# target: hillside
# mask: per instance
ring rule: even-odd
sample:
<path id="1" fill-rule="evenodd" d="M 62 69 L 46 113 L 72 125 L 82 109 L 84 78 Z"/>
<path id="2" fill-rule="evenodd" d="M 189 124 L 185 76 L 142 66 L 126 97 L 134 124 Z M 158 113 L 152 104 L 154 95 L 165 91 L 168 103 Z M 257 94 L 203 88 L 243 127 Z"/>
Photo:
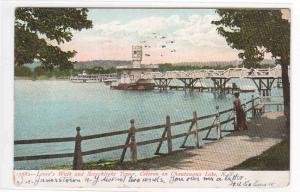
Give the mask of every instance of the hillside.
<path id="1" fill-rule="evenodd" d="M 121 60 L 94 60 L 90 61 L 80 61 L 75 63 L 74 66 L 75 69 L 90 69 L 96 67 L 101 67 L 105 69 L 107 69 L 118 66 L 131 64 L 131 61 Z"/>
<path id="2" fill-rule="evenodd" d="M 201 67 L 205 66 L 209 66 L 213 67 L 218 66 L 229 66 L 229 65 L 233 66 L 237 66 L 241 64 L 242 64 L 242 60 L 234 60 L 230 61 L 215 61 L 197 62 L 187 62 L 173 63 L 173 65 L 180 66 L 201 66 Z M 261 64 L 275 64 L 275 60 L 272 60 L 266 59 L 262 61 Z"/>

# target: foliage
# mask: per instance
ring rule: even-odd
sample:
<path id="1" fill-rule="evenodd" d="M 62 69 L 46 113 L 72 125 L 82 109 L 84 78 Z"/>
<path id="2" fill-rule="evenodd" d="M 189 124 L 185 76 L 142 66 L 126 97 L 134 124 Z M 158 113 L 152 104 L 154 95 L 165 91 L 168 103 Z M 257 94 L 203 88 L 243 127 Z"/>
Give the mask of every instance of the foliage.
<path id="1" fill-rule="evenodd" d="M 80 31 L 83 29 L 87 29 L 92 27 L 92 21 L 87 19 L 87 14 L 88 10 L 84 8 L 83 9 L 71 8 L 17 8 L 15 12 L 15 64 L 19 66 L 28 63 L 32 63 L 36 59 L 40 61 L 45 70 L 51 70 L 55 68 L 66 69 L 73 68 L 72 63 L 69 59 L 73 57 L 76 53 L 76 51 L 64 51 L 57 45 L 71 41 L 73 36 L 72 31 Z"/>
<path id="2" fill-rule="evenodd" d="M 277 65 L 275 64 L 263 64 L 259 63 L 261 64 L 250 65 L 253 66 L 256 68 L 264 69 L 271 68 L 275 67 Z M 244 64 L 240 64 L 240 65 L 237 66 L 239 67 L 245 67 L 245 65 Z"/>
<path id="3" fill-rule="evenodd" d="M 27 76 L 31 76 L 32 74 L 32 70 L 31 72 L 30 68 L 23 66 L 16 66 L 14 70 L 15 70 L 15 76 L 20 76 L 18 77 L 22 76 L 24 77 Z"/>
<path id="4" fill-rule="evenodd" d="M 103 74 L 116 73 L 117 71 L 115 67 L 110 67 L 112 68 L 105 69 L 102 67 L 96 67 L 92 68 L 90 70 L 90 68 L 78 70 L 75 71 L 80 72 L 82 72 L 84 70 L 89 74 Z"/>
<path id="5" fill-rule="evenodd" d="M 46 70 L 41 66 L 37 66 L 39 67 L 34 68 L 34 73 L 33 71 L 34 76 L 42 76 L 47 75 L 47 70 Z"/>
<path id="6" fill-rule="evenodd" d="M 65 70 L 55 69 L 51 72 L 53 78 L 54 77 L 59 78 L 63 77 L 67 77 L 71 75 L 71 73 L 72 69 L 68 70 L 68 69 Z"/>
<path id="7" fill-rule="evenodd" d="M 112 68 L 104 69 L 102 72 L 102 73 L 107 74 L 112 73 L 116 73 L 117 71 L 118 70 L 114 67 L 110 67 Z"/>
<path id="8" fill-rule="evenodd" d="M 205 69 L 211 69 L 222 70 L 230 68 L 234 68 L 236 66 L 230 65 L 222 65 L 210 66 L 206 65 L 202 66 L 196 65 L 174 65 L 167 63 L 163 64 L 160 64 L 158 70 L 161 71 L 182 71 L 180 70 L 186 71 L 190 70 Z"/>
<path id="9" fill-rule="evenodd" d="M 212 23 L 218 26 L 217 30 L 220 35 L 224 36 L 229 46 L 235 49 L 243 51 L 239 55 L 246 67 L 257 67 L 260 61 L 262 61 L 266 52 L 272 53 L 272 56 L 278 60 L 286 57 L 289 61 L 290 49 L 290 23 L 286 20 L 282 18 L 282 14 L 280 10 L 246 9 L 219 9 L 216 11 L 221 17 L 221 19 L 216 21 L 212 21 Z M 289 65 L 289 62 L 285 63 Z"/>

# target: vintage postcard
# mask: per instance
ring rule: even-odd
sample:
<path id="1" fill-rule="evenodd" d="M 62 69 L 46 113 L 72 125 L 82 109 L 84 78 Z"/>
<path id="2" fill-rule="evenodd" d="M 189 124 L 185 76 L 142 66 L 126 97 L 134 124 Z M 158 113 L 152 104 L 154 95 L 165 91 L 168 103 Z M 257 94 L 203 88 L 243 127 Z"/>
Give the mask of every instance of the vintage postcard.
<path id="1" fill-rule="evenodd" d="M 178 7 L 76 7 L 16 7 L 14 17 L 14 182 L 17 187 L 150 187 L 219 187 L 264 188 L 287 187 L 290 181 L 290 44 L 291 10 L 285 7 L 275 8 L 225 8 Z"/>

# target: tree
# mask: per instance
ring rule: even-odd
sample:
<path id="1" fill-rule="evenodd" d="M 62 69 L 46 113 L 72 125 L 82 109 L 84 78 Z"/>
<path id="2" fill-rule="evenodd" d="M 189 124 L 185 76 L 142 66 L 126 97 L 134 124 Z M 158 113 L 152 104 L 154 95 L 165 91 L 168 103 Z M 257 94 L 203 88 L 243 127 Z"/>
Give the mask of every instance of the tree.
<path id="1" fill-rule="evenodd" d="M 284 101 L 284 110 L 287 117 L 287 125 L 289 129 L 290 99 L 290 85 L 288 73 L 288 67 L 290 63 L 290 22 L 283 18 L 281 10 L 277 9 L 265 9 L 267 10 L 259 9 L 219 9 L 215 11 L 222 17 L 219 19 L 211 23 L 217 25 L 217 30 L 220 35 L 224 36 L 229 46 L 235 49 L 243 51 L 238 56 L 243 59 L 243 63 L 248 67 L 255 66 L 261 61 L 262 61 L 266 52 L 271 53 L 276 60 L 277 63 L 281 65 L 282 69 L 282 77 Z"/>
<path id="2" fill-rule="evenodd" d="M 68 59 L 73 58 L 77 51 L 63 51 L 59 46 L 60 44 L 71 41 L 73 36 L 72 32 L 77 30 L 88 29 L 92 27 L 92 21 L 87 19 L 88 10 L 84 8 L 83 9 L 71 8 L 17 8 L 15 12 L 15 53 L 14 57 L 15 61 L 15 65 L 20 66 L 26 63 L 31 63 L 36 59 L 42 63 L 42 67 L 48 70 L 52 70 L 53 68 L 68 69 L 73 67 L 72 62 Z"/>
<path id="3" fill-rule="evenodd" d="M 36 67 L 34 68 L 34 72 L 33 72 L 35 76 L 40 76 L 47 75 L 47 71 L 41 66 Z"/>
<path id="4" fill-rule="evenodd" d="M 32 75 L 32 71 L 30 70 L 31 69 L 25 66 L 16 66 L 14 70 L 15 70 L 15 76 L 30 76 Z"/>

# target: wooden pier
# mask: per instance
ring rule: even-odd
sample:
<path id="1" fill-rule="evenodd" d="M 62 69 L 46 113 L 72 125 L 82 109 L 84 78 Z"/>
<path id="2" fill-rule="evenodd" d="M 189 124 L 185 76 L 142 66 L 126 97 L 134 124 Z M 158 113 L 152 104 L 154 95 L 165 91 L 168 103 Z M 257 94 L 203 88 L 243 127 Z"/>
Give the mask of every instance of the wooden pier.
<path id="1" fill-rule="evenodd" d="M 255 77 L 253 78 L 252 79 L 252 80 L 255 84 L 257 87 L 260 94 L 260 95 L 265 96 L 270 96 L 271 94 L 271 92 L 272 86 L 275 80 L 275 78 L 271 77 Z"/>
<path id="2" fill-rule="evenodd" d="M 53 154 L 34 155 L 26 156 L 20 156 L 14 157 L 14 161 L 25 161 L 69 157 L 73 158 L 73 169 L 83 169 L 83 157 L 89 155 L 118 150 L 122 150 L 119 161 L 124 162 L 125 155 L 128 149 L 130 150 L 130 157 L 133 164 L 138 164 L 137 154 L 139 146 L 143 146 L 156 143 L 158 143 L 154 156 L 167 155 L 172 155 L 174 151 L 192 148 L 198 149 L 199 153 L 207 144 L 200 146 L 200 139 L 199 135 L 206 133 L 206 134 L 203 140 L 214 141 L 220 141 L 223 137 L 225 133 L 235 132 L 235 113 L 233 108 L 231 108 L 220 111 L 217 105 L 215 113 L 203 116 L 198 116 L 196 111 L 191 115 L 191 119 L 173 122 L 171 116 L 166 116 L 165 123 L 157 125 L 138 128 L 136 127 L 134 119 L 130 120 L 130 124 L 129 129 L 126 129 L 112 132 L 100 133 L 92 135 L 83 136 L 80 134 L 81 128 L 77 126 L 75 137 L 50 138 L 42 139 L 22 140 L 18 140 L 13 143 L 16 145 L 23 145 L 49 143 L 74 142 L 74 152 Z M 111 137 L 118 135 L 127 135 L 124 144 L 107 147 L 102 147 L 86 151 L 82 151 L 82 141 Z M 258 115 L 261 115 L 255 113 L 255 107 L 260 104 L 260 97 L 254 98 L 253 96 L 252 99 L 242 104 L 246 113 L 253 119 Z M 140 141 L 139 134 L 137 133 L 151 131 L 153 130 L 162 130 L 162 136 L 158 138 L 152 138 L 154 139 Z M 185 125 L 185 124 L 189 125 L 187 131 L 174 134 L 172 132 L 172 128 L 179 125 Z M 183 141 L 179 149 L 175 149 L 173 145 L 173 139 L 183 138 Z M 206 120 L 211 118 L 212 124 L 205 127 L 201 126 L 203 120 Z M 187 146 L 186 141 L 192 135 L 194 142 L 194 146 Z M 167 153 L 162 155 L 161 148 L 165 141 L 167 145 Z M 234 125 L 232 129 L 225 129 L 228 123 Z M 215 137 L 212 137 L 212 132 L 216 132 Z M 282 103 L 276 103 L 276 105 L 282 105 Z M 239 155 L 238 150 L 236 155 Z M 159 170 L 159 167 L 154 168 Z M 236 145 L 240 145 L 237 142 Z"/>
<path id="3" fill-rule="evenodd" d="M 187 90 L 192 91 L 196 89 L 202 90 L 203 85 L 200 89 L 195 85 L 199 82 L 200 84 L 202 80 L 207 79 L 211 80 L 215 88 L 209 88 L 205 90 L 212 90 L 222 92 L 228 92 L 228 87 L 226 86 L 230 80 L 235 79 L 249 79 L 253 81 L 255 85 L 261 96 L 267 96 L 271 95 L 271 91 L 273 84 L 276 79 L 278 80 L 278 87 L 280 87 L 281 73 L 281 68 L 279 65 L 273 68 L 263 69 L 232 68 L 225 70 L 216 70 L 206 69 L 187 71 L 177 71 L 155 72 L 146 72 L 141 75 L 140 79 L 147 80 L 153 80 L 160 91 L 163 91 L 174 88 L 176 91 L 176 87 L 170 87 L 171 80 L 178 80 L 183 83 L 183 87 L 177 87 L 177 90 Z"/>
<path id="4" fill-rule="evenodd" d="M 185 91 L 189 90 L 190 91 L 207 92 L 220 92 L 227 93 L 244 92 L 252 92 L 256 91 L 254 89 L 248 90 L 244 90 L 237 87 L 236 88 L 228 87 L 223 88 L 215 87 L 196 86 L 195 86 L 191 88 L 188 88 L 182 85 L 174 85 L 162 86 L 156 85 L 153 87 L 157 90 L 162 91 L 172 90 L 181 91 Z"/>
<path id="5" fill-rule="evenodd" d="M 203 91 L 212 92 L 228 93 L 241 92 L 254 92 L 255 90 L 256 89 L 245 90 L 247 89 L 242 89 L 236 86 L 228 87 L 226 85 L 231 79 L 232 78 L 216 77 L 215 77 L 208 78 L 212 80 L 214 86 L 213 87 L 203 86 L 197 86 L 196 83 L 199 82 L 201 83 L 202 79 L 200 78 L 178 78 L 178 80 L 182 82 L 183 85 L 170 85 L 170 84 L 173 79 L 171 78 L 156 78 L 154 79 L 155 85 L 154 87 L 160 91 L 174 90 L 187 91 L 194 91 L 205 92 Z M 253 81 L 256 86 L 257 89 L 261 96 L 271 96 L 271 92 L 273 85 L 274 82 L 276 78 L 270 77 L 252 77 L 248 79 L 250 79 Z M 277 87 L 280 87 L 280 79 L 281 81 L 280 77 L 277 81 Z"/>

